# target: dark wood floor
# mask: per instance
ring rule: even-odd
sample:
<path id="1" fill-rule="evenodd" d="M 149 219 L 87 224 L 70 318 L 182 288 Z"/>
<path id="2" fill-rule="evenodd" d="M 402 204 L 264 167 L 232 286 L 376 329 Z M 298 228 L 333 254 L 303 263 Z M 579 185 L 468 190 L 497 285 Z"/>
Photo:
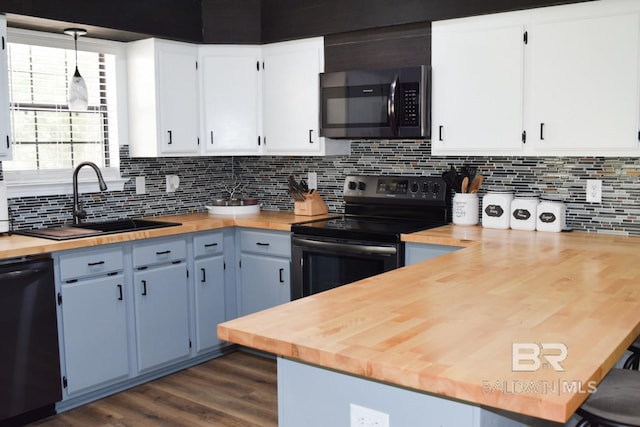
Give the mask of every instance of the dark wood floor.
<path id="1" fill-rule="evenodd" d="M 151 382 L 35 423 L 28 427 L 86 427 L 99 426 L 110 427 L 153 426 L 190 427 L 194 426 L 277 427 L 277 409 L 276 364 L 274 360 L 239 351 Z"/>

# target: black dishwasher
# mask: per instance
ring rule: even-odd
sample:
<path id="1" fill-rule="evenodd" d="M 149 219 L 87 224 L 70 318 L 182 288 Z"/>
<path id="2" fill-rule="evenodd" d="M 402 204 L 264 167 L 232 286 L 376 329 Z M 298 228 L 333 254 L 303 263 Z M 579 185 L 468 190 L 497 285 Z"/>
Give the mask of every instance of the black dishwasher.
<path id="1" fill-rule="evenodd" d="M 2 341 L 0 348 L 0 426 L 21 425 L 55 413 L 55 402 L 61 400 L 61 386 L 53 264 L 50 256 L 41 256 L 0 260 L 0 334 Z"/>

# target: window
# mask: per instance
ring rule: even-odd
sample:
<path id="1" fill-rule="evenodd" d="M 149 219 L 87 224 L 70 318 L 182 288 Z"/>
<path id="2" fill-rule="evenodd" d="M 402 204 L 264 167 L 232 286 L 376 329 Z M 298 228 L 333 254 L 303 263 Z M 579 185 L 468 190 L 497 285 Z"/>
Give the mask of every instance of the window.
<path id="1" fill-rule="evenodd" d="M 118 101 L 123 93 L 119 88 L 119 77 L 125 75 L 119 71 L 123 67 L 124 55 L 120 43 L 81 38 L 78 41 L 78 67 L 87 85 L 89 97 L 89 107 L 86 112 L 70 111 L 67 105 L 68 85 L 75 69 L 75 54 L 72 37 L 65 35 L 47 34 L 20 30 L 10 30 L 8 40 L 9 89 L 13 148 L 13 160 L 1 162 L 7 184 L 21 187 L 20 193 L 14 192 L 10 196 L 23 195 L 56 194 L 61 192 L 59 188 L 42 193 L 42 183 L 70 184 L 73 169 L 82 161 L 92 161 L 100 167 L 106 180 L 119 180 L 119 146 L 121 130 L 119 124 L 122 114 Z M 39 189 L 35 193 L 25 188 L 30 184 Z"/>

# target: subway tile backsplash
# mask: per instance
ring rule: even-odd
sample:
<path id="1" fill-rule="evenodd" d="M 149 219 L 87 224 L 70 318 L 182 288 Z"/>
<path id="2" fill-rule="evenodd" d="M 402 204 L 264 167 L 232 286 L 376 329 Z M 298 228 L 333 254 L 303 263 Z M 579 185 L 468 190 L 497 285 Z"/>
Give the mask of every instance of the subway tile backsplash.
<path id="1" fill-rule="evenodd" d="M 129 179 L 123 191 L 87 194 L 80 195 L 91 220 L 112 219 L 128 216 L 153 216 L 206 211 L 205 206 L 214 199 L 226 196 L 225 185 L 231 184 L 233 175 L 246 186 L 242 195 L 258 197 L 266 210 L 293 211 L 293 201 L 287 194 L 287 177 L 292 174 L 300 181 L 309 171 L 318 172 L 318 189 L 333 213 L 343 211 L 342 187 L 345 174 L 398 174 L 417 175 L 440 174 L 452 164 L 458 167 L 465 165 L 476 166 L 486 179 L 481 192 L 493 189 L 511 188 L 515 193 L 534 193 L 563 199 L 567 205 L 567 224 L 575 230 L 594 231 L 640 235 L 640 163 L 638 158 L 568 157 L 430 157 L 430 141 L 353 141 L 351 156 L 319 157 L 276 157 L 272 156 L 133 159 L 128 156 L 128 147 L 121 147 L 121 175 Z M 9 199 L 9 205 L 16 229 L 55 225 L 71 221 L 72 195 L 46 197 L 24 197 Z M 603 179 L 603 203 L 593 204 L 585 202 L 585 179 Z M 168 173 L 180 176 L 180 186 L 174 194 L 165 192 L 165 177 Z M 135 176 L 146 176 L 146 195 L 135 195 Z"/>

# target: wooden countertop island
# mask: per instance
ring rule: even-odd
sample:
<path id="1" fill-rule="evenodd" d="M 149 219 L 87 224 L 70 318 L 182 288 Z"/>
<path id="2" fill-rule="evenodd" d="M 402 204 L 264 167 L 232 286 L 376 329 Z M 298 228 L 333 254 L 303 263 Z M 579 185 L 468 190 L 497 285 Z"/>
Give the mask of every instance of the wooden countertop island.
<path id="1" fill-rule="evenodd" d="M 217 331 L 221 339 L 279 355 L 286 359 L 323 368 L 480 407 L 493 408 L 564 424 L 640 333 L 640 238 L 582 233 L 552 233 L 489 229 L 451 225 L 402 237 L 407 242 L 467 246 L 453 253 L 396 270 L 221 324 Z M 513 343 L 521 343 L 541 349 L 539 358 L 514 370 Z M 558 344 L 566 349 L 566 358 L 561 353 Z M 562 370 L 553 368 L 555 359 Z"/>

